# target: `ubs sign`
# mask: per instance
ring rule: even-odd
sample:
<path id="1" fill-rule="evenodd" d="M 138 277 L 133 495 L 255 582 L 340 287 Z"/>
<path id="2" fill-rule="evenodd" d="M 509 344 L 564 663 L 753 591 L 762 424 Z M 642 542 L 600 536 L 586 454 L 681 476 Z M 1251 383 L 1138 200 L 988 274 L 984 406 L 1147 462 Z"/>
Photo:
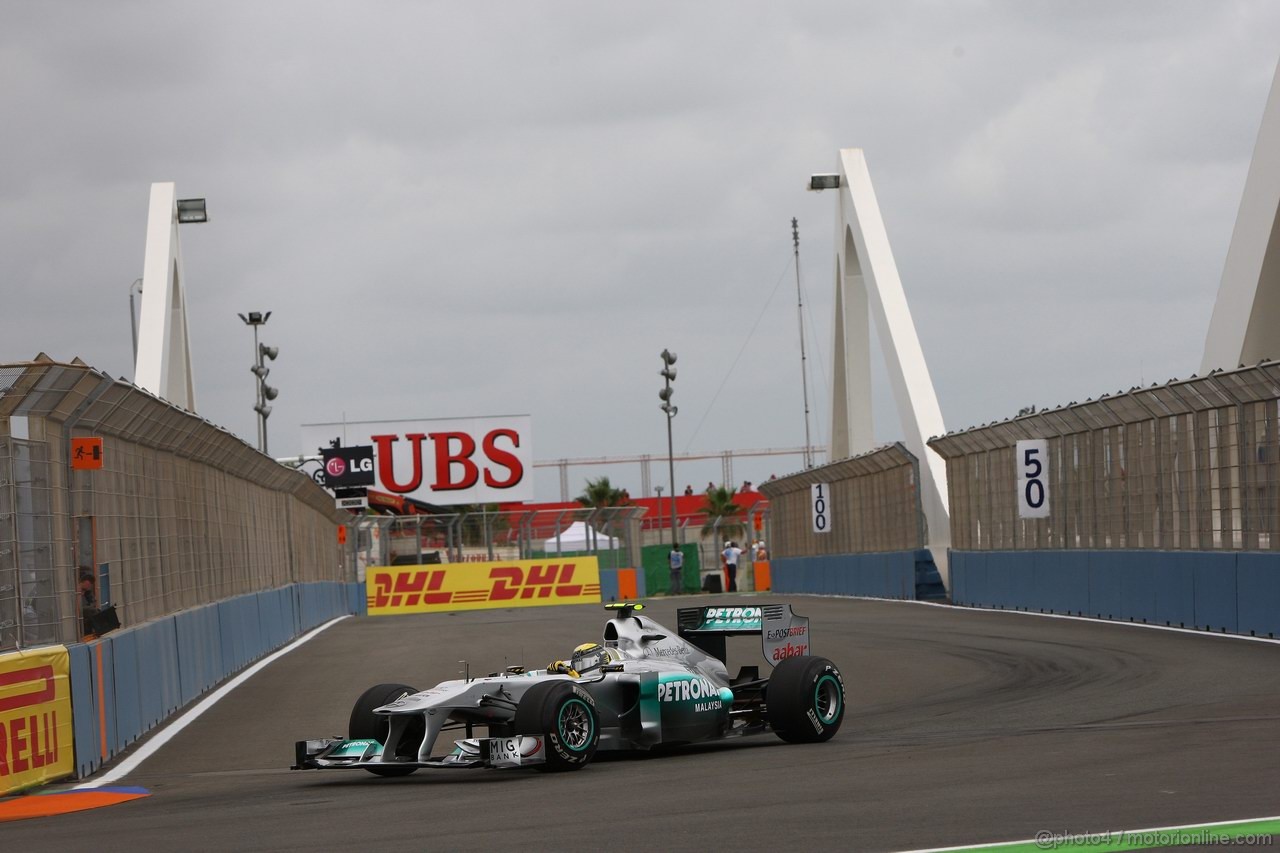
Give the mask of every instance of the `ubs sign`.
<path id="1" fill-rule="evenodd" d="M 302 426 L 302 448 L 325 448 L 335 436 L 340 436 L 346 452 L 367 444 L 373 448 L 371 485 L 375 489 L 440 505 L 449 505 L 533 500 L 534 496 L 532 466 L 531 417 L 526 415 L 416 421 L 383 421 L 311 424 Z M 328 469 L 330 457 L 325 454 L 326 476 L 333 476 Z M 359 485 L 353 481 L 337 485 Z M 351 474 L 349 464 L 343 469 Z"/>

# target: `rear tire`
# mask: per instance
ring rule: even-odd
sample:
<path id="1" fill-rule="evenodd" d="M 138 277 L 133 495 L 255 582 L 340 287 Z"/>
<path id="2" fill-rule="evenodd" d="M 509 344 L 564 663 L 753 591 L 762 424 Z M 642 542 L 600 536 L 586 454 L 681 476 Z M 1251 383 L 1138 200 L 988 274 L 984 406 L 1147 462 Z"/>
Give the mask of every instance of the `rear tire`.
<path id="1" fill-rule="evenodd" d="M 386 716 L 375 714 L 373 709 L 389 704 L 406 695 L 417 693 L 416 688 L 401 684 L 379 684 L 368 689 L 357 699 L 350 716 L 348 730 L 349 738 L 353 740 L 374 740 L 385 747 L 389 729 L 389 722 Z M 387 777 L 405 776 L 415 772 L 416 767 L 389 766 L 377 768 L 369 767 L 363 768 L 376 775 Z M 417 731 L 419 742 L 425 733 L 425 722 L 420 725 L 410 727 L 410 736 Z"/>
<path id="2" fill-rule="evenodd" d="M 600 733 L 599 722 L 594 700 L 588 692 L 575 684 L 565 681 L 548 681 L 533 685 L 521 699 L 516 711 L 513 726 L 515 734 L 543 736 L 546 749 L 546 762 L 534 766 L 546 772 L 560 772 L 580 769 L 590 762 L 598 746 Z"/>
<path id="3" fill-rule="evenodd" d="M 811 743 L 827 741 L 840 729 L 845 710 L 845 694 L 842 678 L 838 669 L 831 661 L 820 657 L 800 656 L 785 659 L 776 666 L 766 688 L 765 696 L 768 722 L 778 736 L 785 741 L 792 743 Z"/>

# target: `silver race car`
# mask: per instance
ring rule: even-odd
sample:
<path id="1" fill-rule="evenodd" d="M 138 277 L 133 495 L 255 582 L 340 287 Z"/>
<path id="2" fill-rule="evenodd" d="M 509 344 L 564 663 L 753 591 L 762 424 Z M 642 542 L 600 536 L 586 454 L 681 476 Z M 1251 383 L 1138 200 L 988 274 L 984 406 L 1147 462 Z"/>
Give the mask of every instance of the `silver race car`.
<path id="1" fill-rule="evenodd" d="M 808 619 L 794 615 L 789 604 L 680 608 L 676 634 L 642 614 L 643 604 L 611 603 L 602 642 L 579 645 L 568 660 L 552 662 L 545 670 L 524 671 L 520 666 L 484 677 L 447 681 L 423 692 L 402 684 L 379 684 L 362 693 L 352 710 L 347 738 L 297 741 L 293 769 L 359 768 L 381 776 L 404 776 L 420 768 L 509 767 L 533 766 L 546 771 L 576 770 L 586 765 L 598 750 L 647 750 L 659 745 L 685 744 L 772 731 L 787 742 L 822 742 L 836 734 L 845 714 L 844 686 L 839 669 L 826 658 L 811 656 Z M 759 634 L 770 675 L 761 677 L 758 665 L 743 666 L 732 679 L 726 665 L 726 637 Z M 463 733 L 446 753 L 435 755 L 436 742 L 445 730 Z M 487 737 L 475 736 L 481 726 Z"/>

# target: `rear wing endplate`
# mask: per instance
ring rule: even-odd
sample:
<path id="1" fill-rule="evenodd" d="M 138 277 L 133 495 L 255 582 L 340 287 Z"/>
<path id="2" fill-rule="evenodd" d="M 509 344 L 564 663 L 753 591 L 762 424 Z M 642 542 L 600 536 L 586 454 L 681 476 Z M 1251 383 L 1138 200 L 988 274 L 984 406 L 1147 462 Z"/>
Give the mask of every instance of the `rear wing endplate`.
<path id="1" fill-rule="evenodd" d="M 726 637 L 757 634 L 761 636 L 763 656 L 768 663 L 775 665 L 784 658 L 811 654 L 808 618 L 793 614 L 790 604 L 770 604 L 753 606 L 704 606 L 678 609 L 678 634 L 682 638 L 724 662 L 726 657 Z"/>

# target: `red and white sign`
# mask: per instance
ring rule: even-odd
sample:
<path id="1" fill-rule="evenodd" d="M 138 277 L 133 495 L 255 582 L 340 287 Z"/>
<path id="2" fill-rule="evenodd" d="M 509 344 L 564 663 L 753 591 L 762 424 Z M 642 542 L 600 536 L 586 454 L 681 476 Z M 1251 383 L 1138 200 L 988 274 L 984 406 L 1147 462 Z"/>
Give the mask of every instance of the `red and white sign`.
<path id="1" fill-rule="evenodd" d="M 302 425 L 302 453 L 314 453 L 338 438 L 343 446 L 368 445 L 374 446 L 376 489 L 439 505 L 451 505 L 534 500 L 531 417 L 525 415 L 453 419 L 352 422 Z"/>

